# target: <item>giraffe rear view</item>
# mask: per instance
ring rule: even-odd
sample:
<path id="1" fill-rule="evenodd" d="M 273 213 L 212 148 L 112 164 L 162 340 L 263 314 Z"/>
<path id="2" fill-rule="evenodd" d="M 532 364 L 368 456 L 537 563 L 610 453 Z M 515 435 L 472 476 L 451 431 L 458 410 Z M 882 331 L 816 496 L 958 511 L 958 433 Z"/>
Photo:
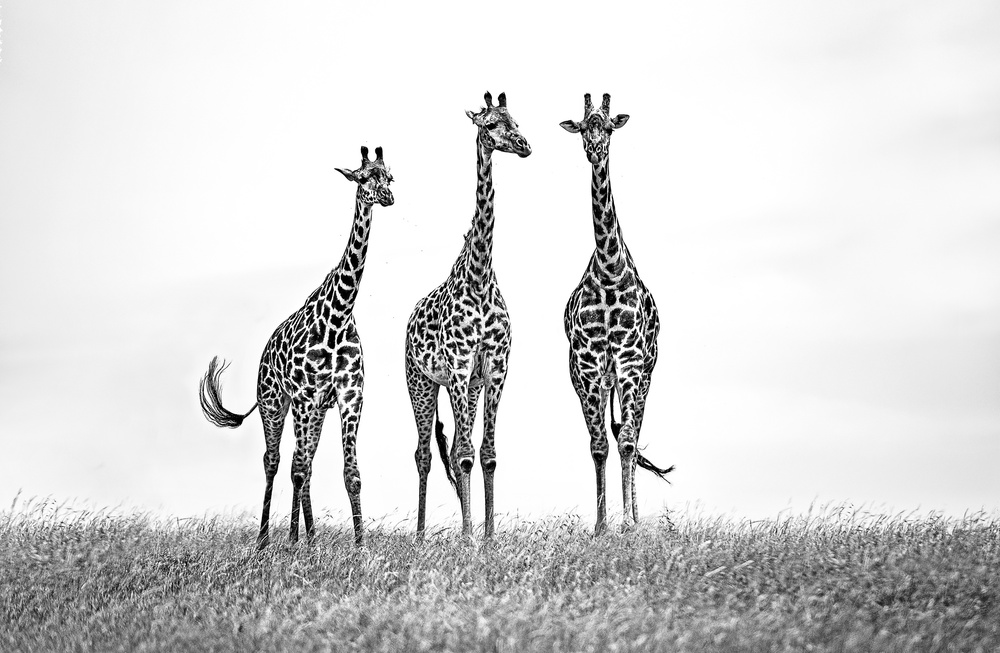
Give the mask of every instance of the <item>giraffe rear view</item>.
<path id="1" fill-rule="evenodd" d="M 353 313 L 367 253 L 373 203 L 389 207 L 394 201 L 389 185 L 393 180 L 384 162 L 382 148 L 376 148 L 376 159 L 368 160 L 368 148 L 362 146 L 362 166 L 356 170 L 336 169 L 347 178 L 358 184 L 352 232 L 339 263 L 300 308 L 279 325 L 266 344 L 260 362 L 257 389 L 257 404 L 242 416 L 225 409 L 221 403 L 220 378 L 226 366 L 214 358 L 200 384 L 200 402 L 206 418 L 217 426 L 237 428 L 258 406 L 264 429 L 266 448 L 264 457 L 265 489 L 258 544 L 261 549 L 269 543 L 269 519 L 273 480 L 279 465 L 279 447 L 285 418 L 290 407 L 293 415 L 296 443 L 291 472 L 293 486 L 290 541 L 294 543 L 298 538 L 300 505 L 308 538 L 314 534 L 310 489 L 312 465 L 327 410 L 336 406 L 341 417 L 345 483 L 351 504 L 356 542 L 359 546 L 364 539 L 360 497 L 361 482 L 356 457 L 356 439 L 363 399 L 364 372 L 361 345 Z"/>
<path id="2" fill-rule="evenodd" d="M 431 440 L 435 425 L 438 392 L 441 385 L 448 389 L 455 421 L 455 432 L 450 455 L 441 423 L 437 421 L 437 441 L 449 480 L 459 495 L 463 519 L 463 535 L 471 535 L 470 477 L 475 455 L 471 434 L 479 393 L 484 389 L 484 433 L 480 454 L 485 490 L 485 537 L 491 538 L 494 530 L 493 483 L 496 460 L 494 433 L 496 413 L 506 376 L 510 344 L 510 319 L 492 267 L 492 253 L 494 218 L 491 156 L 494 151 L 514 153 L 523 158 L 530 155 L 531 149 L 507 110 L 505 94 L 501 93 L 494 107 L 490 93 L 485 93 L 486 109 L 466 112 L 477 128 L 478 177 L 476 213 L 462 249 L 446 281 L 417 303 L 407 324 L 405 361 L 407 381 L 418 432 L 418 445 L 415 456 L 419 479 L 417 532 L 422 535 L 425 525 L 426 484 L 431 462 Z"/>
<path id="3" fill-rule="evenodd" d="M 638 440 L 653 369 L 657 360 L 658 313 L 652 295 L 640 279 L 634 262 L 624 242 L 614 206 L 608 170 L 610 135 L 627 123 L 628 115 L 610 116 L 610 96 L 605 93 L 600 109 L 593 107 L 590 94 L 585 94 L 585 118 L 582 122 L 564 121 L 560 126 L 572 133 L 581 133 L 586 154 L 592 166 L 592 206 L 596 248 L 580 283 L 570 296 L 564 315 L 564 329 L 570 344 L 569 366 L 572 383 L 578 395 L 589 432 L 597 483 L 597 511 L 596 534 L 605 530 L 605 463 L 609 452 L 604 419 L 610 397 L 612 401 L 612 432 L 617 441 L 622 467 L 624 530 L 638 520 L 634 472 L 637 464 L 663 478 L 674 468 L 660 469 L 638 452 Z M 613 395 L 620 396 L 621 422 L 613 421 Z"/>

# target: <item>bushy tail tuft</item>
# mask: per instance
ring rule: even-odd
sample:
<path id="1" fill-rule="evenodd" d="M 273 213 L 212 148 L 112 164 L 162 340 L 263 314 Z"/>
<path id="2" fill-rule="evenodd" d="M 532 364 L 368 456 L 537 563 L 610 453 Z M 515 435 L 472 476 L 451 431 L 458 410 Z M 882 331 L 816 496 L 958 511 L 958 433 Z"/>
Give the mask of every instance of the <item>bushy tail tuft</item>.
<path id="1" fill-rule="evenodd" d="M 215 425 L 221 427 L 235 428 L 240 426 L 243 422 L 257 407 L 256 403 L 247 413 L 242 415 L 231 412 L 223 407 L 221 397 L 221 387 L 220 376 L 229 365 L 223 360 L 220 366 L 218 357 L 213 357 L 207 372 L 199 384 L 199 395 L 200 403 L 203 413 L 208 420 Z"/>
<path id="2" fill-rule="evenodd" d="M 665 481 L 670 482 L 665 475 L 675 470 L 675 466 L 673 465 L 668 468 L 660 468 L 656 466 L 647 459 L 641 454 L 641 453 L 637 453 L 637 465 L 652 472 Z"/>
<path id="3" fill-rule="evenodd" d="M 459 491 L 452 467 L 451 461 L 448 450 L 448 442 L 444 430 L 444 426 L 439 417 L 437 406 L 435 409 L 435 435 L 441 457 L 442 463 L 445 468 L 448 479 L 458 495 Z"/>
<path id="4" fill-rule="evenodd" d="M 670 484 L 670 480 L 666 478 L 666 474 L 674 471 L 675 467 L 673 465 L 668 468 L 659 468 L 646 458 L 640 452 L 636 452 L 637 456 L 636 462 L 638 466 L 650 471 Z M 616 392 L 612 388 L 610 400 L 611 422 L 611 427 L 613 435 L 617 441 L 621 429 L 622 423 L 615 420 L 614 411 L 614 399 Z"/>

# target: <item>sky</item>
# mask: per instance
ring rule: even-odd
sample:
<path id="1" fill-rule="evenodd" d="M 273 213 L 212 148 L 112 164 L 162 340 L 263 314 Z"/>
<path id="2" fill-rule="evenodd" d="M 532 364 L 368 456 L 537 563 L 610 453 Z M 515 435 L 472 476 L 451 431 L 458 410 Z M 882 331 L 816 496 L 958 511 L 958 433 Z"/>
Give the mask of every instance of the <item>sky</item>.
<path id="1" fill-rule="evenodd" d="M 513 352 L 497 423 L 497 510 L 505 520 L 571 513 L 594 518 L 595 484 L 587 431 L 569 379 L 561 313 L 593 250 L 588 165 L 579 139 L 557 124 L 583 118 L 583 93 L 611 93 L 611 111 L 632 117 L 611 139 L 611 180 L 624 237 L 661 313 L 660 352 L 639 444 L 654 463 L 677 466 L 669 485 L 645 473 L 637 476 L 640 511 L 695 510 L 758 519 L 826 503 L 951 514 L 1000 509 L 1000 114 L 1000 7 L 988 1 L 803 3 L 775 0 L 758 3 L 356 3 L 170 2 L 5 2 L 0 17 L 0 505 L 32 497 L 175 516 L 258 513 L 263 490 L 263 434 L 256 414 L 236 431 L 216 429 L 200 415 L 196 386 L 214 354 L 233 362 L 223 378 L 225 405 L 242 413 L 254 403 L 257 365 L 266 339 L 338 262 L 350 229 L 355 188 L 334 170 L 359 165 L 359 146 L 382 146 L 394 177 L 395 206 L 375 208 L 367 266 L 355 311 L 368 373 L 358 449 L 365 519 L 413 527 L 416 507 L 415 431 L 402 367 L 405 324 L 414 303 L 446 278 L 474 212 L 476 130 L 464 114 L 502 91 L 534 154 L 494 156 L 496 215 L 494 266 L 513 321 Z M 338 418 L 330 414 L 313 469 L 313 507 L 327 524 L 347 525 Z M 436 459 L 429 487 L 430 523 L 457 527 L 458 503 Z M 274 501 L 276 515 L 289 513 L 292 435 L 288 425 Z M 620 515 L 619 463 L 614 452 L 608 461 L 609 515 Z M 473 518 L 482 521 L 481 472 L 473 472 Z"/>

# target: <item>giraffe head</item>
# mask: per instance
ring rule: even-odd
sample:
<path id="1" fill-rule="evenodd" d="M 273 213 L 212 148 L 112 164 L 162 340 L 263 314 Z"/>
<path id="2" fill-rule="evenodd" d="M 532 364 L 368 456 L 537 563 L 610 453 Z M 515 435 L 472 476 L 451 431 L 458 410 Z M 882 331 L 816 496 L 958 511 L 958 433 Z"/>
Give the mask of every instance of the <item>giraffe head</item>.
<path id="1" fill-rule="evenodd" d="M 361 202 L 368 205 L 378 203 L 383 206 L 390 206 L 395 202 L 389 186 L 393 179 L 383 159 L 383 151 L 381 147 L 375 147 L 376 159 L 371 161 L 368 157 L 368 147 L 361 146 L 362 162 L 361 167 L 354 171 L 335 168 L 349 180 L 358 183 L 358 195 Z"/>
<path id="2" fill-rule="evenodd" d="M 589 160 L 593 164 L 597 164 L 602 158 L 607 157 L 612 131 L 625 125 L 629 118 L 628 114 L 619 114 L 613 119 L 610 115 L 610 94 L 604 93 L 601 108 L 595 108 L 591 101 L 590 93 L 584 95 L 585 103 L 585 111 L 584 120 L 580 122 L 569 120 L 559 123 L 568 132 L 582 134 L 584 148 Z"/>
<path id="3" fill-rule="evenodd" d="M 484 96 L 486 107 L 478 112 L 466 111 L 467 115 L 479 129 L 479 141 L 488 151 L 498 150 L 502 152 L 514 153 L 523 158 L 531 155 L 531 147 L 518 130 L 518 126 L 508 112 L 505 93 L 501 93 L 498 97 L 498 105 L 494 106 L 491 95 L 488 91 Z"/>

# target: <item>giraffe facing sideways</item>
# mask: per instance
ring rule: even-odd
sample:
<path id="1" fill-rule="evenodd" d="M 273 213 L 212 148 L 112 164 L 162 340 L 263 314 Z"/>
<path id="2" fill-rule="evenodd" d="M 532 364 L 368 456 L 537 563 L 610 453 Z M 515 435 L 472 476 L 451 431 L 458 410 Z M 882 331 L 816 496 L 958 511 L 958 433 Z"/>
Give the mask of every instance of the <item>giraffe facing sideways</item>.
<path id="1" fill-rule="evenodd" d="M 493 485 L 496 457 L 494 431 L 497 409 L 505 381 L 511 342 L 510 319 L 492 267 L 494 200 L 491 157 L 494 151 L 513 153 L 523 158 L 532 152 L 507 109 L 505 93 L 500 93 L 496 107 L 489 92 L 484 95 L 486 107 L 478 112 L 466 112 L 478 130 L 476 142 L 478 179 L 475 214 L 463 247 L 446 281 L 417 303 L 407 323 L 405 350 L 405 371 L 418 434 L 415 458 L 419 479 L 417 533 L 422 536 L 425 525 L 426 485 L 431 462 L 431 440 L 434 429 L 447 476 L 459 495 L 464 535 L 471 536 L 470 479 L 475 453 L 471 438 L 479 393 L 484 390 L 484 433 L 480 453 L 485 492 L 485 538 L 491 538 L 494 530 Z M 450 454 L 440 420 L 436 418 L 439 387 L 447 387 L 455 422 L 455 432 Z"/>
<path id="2" fill-rule="evenodd" d="M 220 377 L 227 365 L 214 358 L 200 384 L 200 401 L 205 417 L 216 426 L 236 428 L 258 407 L 263 424 L 266 448 L 263 460 L 266 481 L 258 545 L 261 549 L 269 543 L 269 518 L 273 481 L 279 465 L 279 448 L 285 416 L 291 407 L 296 441 L 291 470 L 293 487 L 290 540 L 294 544 L 298 539 L 300 505 L 307 537 L 311 539 L 314 531 L 310 491 L 312 465 L 327 410 L 336 406 L 340 411 L 344 460 L 344 478 L 351 505 L 356 545 L 363 544 L 363 528 L 360 495 L 361 483 L 356 454 L 356 440 L 363 399 L 364 370 L 362 350 L 353 312 L 366 259 L 374 203 L 389 207 L 394 201 L 389 185 L 393 180 L 384 162 L 382 148 L 376 148 L 376 159 L 368 159 L 368 147 L 361 147 L 362 165 L 356 170 L 336 169 L 349 180 L 357 183 L 354 220 L 347 246 L 338 264 L 300 308 L 279 325 L 266 344 L 259 365 L 256 405 L 243 415 L 227 410 L 222 406 Z"/>
<path id="3" fill-rule="evenodd" d="M 604 94 L 601 108 L 593 107 L 590 94 L 585 94 L 585 119 L 581 122 L 568 120 L 559 124 L 570 133 L 581 133 L 585 151 L 592 166 L 592 207 L 596 247 L 581 281 L 570 297 L 564 313 L 564 329 L 570 344 L 569 363 L 571 380 L 579 398 L 589 433 L 597 483 L 597 518 L 595 534 L 605 531 L 605 465 L 609 451 L 605 427 L 605 412 L 610 397 L 612 408 L 612 432 L 617 441 L 622 466 L 623 530 L 629 529 L 638 519 L 634 473 L 637 464 L 663 478 L 674 468 L 660 469 L 638 452 L 638 441 L 653 369 L 657 359 L 658 314 L 652 295 L 640 279 L 634 262 L 623 239 L 611 190 L 609 171 L 609 145 L 612 132 L 624 126 L 630 116 L 623 114 L 610 117 L 610 94 Z M 613 398 L 616 393 L 620 398 L 621 422 L 614 421 Z"/>

